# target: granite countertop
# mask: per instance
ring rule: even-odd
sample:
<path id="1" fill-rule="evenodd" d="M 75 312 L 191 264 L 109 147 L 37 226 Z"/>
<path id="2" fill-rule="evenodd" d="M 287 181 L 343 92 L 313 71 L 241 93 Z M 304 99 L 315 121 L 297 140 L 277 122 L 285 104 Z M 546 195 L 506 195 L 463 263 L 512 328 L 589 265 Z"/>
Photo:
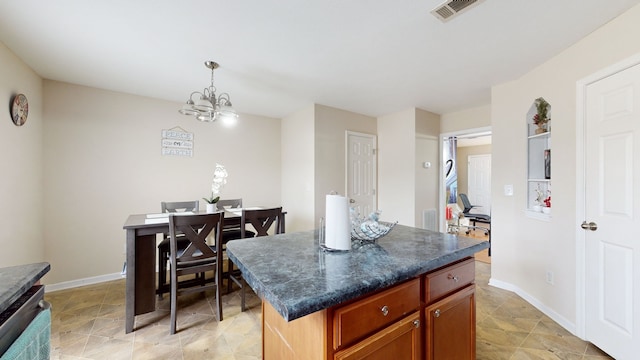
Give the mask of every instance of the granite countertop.
<path id="1" fill-rule="evenodd" d="M 445 234 L 401 225 L 397 225 L 390 233 L 376 242 L 353 247 L 349 252 L 324 252 L 318 246 L 318 230 L 283 234 L 273 236 L 238 240 L 227 242 L 227 254 L 240 269 L 246 281 L 263 300 L 268 301 L 288 322 L 295 319 L 390 286 L 472 255 L 489 247 L 489 241 L 480 241 L 453 234 Z"/>
<path id="2" fill-rule="evenodd" d="M 45 262 L 10 267 L 0 268 L 0 314 L 3 312 L 38 281 L 43 276 L 50 270 L 50 264 Z"/>

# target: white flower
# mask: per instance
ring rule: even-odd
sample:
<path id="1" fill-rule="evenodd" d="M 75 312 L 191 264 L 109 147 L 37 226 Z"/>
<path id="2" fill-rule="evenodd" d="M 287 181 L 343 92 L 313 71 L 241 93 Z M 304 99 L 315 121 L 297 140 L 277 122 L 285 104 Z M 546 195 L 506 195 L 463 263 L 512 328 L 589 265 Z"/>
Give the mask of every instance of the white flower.
<path id="1" fill-rule="evenodd" d="M 227 180 L 228 174 L 224 166 L 216 163 L 216 167 L 214 171 L 214 176 L 212 184 L 212 193 L 217 195 L 225 184 L 227 183 Z"/>

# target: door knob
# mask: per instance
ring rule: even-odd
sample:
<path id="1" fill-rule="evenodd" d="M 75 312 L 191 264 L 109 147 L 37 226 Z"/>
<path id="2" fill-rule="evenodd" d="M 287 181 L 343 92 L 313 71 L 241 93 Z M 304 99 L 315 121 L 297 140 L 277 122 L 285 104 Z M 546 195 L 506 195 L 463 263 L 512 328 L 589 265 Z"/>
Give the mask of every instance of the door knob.
<path id="1" fill-rule="evenodd" d="M 588 222 L 584 221 L 583 222 L 581 225 L 581 228 L 587 230 L 596 231 L 597 229 L 597 224 L 593 222 L 586 223 Z"/>
<path id="2" fill-rule="evenodd" d="M 349 199 L 350 204 L 351 203 L 355 203 L 356 201 L 353 199 Z"/>

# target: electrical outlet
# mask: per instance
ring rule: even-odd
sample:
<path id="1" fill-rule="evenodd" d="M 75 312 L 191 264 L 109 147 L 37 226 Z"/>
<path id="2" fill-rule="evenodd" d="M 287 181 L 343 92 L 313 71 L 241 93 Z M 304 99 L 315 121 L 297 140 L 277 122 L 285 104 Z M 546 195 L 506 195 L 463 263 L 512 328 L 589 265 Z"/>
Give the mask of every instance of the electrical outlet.
<path id="1" fill-rule="evenodd" d="M 551 285 L 554 285 L 554 273 L 551 271 L 547 271 L 546 274 L 546 282 Z"/>

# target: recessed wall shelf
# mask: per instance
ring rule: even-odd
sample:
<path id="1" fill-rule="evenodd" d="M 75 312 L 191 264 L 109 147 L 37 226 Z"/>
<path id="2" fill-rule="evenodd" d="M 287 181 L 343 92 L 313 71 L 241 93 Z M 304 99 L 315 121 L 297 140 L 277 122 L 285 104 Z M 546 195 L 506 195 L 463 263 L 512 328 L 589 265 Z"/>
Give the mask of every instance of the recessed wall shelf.
<path id="1" fill-rule="evenodd" d="M 549 221 L 552 215 L 541 212 L 541 207 L 545 206 L 540 202 L 550 196 L 551 188 L 551 105 L 542 98 L 539 98 L 534 101 L 526 115 L 527 141 L 527 200 L 525 213 L 528 217 Z"/>

